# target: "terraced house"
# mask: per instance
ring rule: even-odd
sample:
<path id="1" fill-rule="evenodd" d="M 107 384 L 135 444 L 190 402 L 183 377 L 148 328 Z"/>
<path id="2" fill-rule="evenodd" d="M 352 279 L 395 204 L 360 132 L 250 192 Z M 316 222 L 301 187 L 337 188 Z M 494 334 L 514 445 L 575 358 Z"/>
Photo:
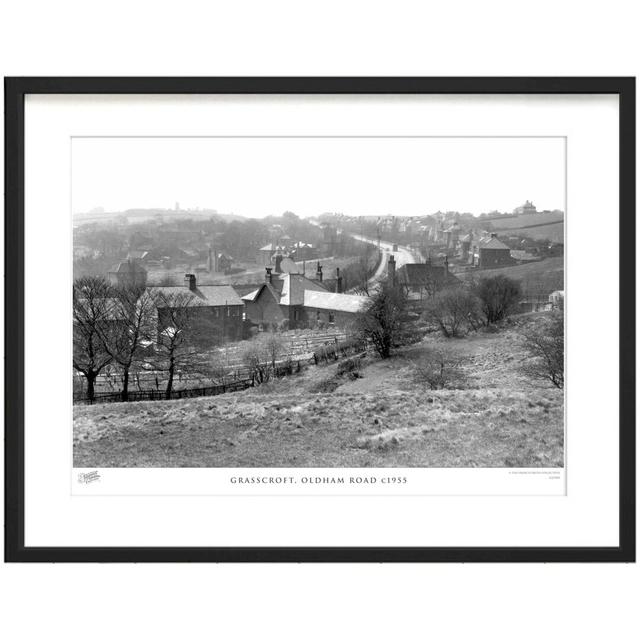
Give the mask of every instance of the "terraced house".
<path id="1" fill-rule="evenodd" d="M 198 285 L 195 274 L 186 274 L 184 286 L 157 286 L 147 287 L 141 299 L 141 304 L 149 304 L 153 313 L 151 321 L 159 335 L 169 328 L 184 321 L 185 331 L 199 331 L 201 340 L 206 343 L 209 336 L 211 344 L 217 343 L 220 339 L 239 340 L 243 338 L 244 305 L 242 300 L 230 285 Z"/>

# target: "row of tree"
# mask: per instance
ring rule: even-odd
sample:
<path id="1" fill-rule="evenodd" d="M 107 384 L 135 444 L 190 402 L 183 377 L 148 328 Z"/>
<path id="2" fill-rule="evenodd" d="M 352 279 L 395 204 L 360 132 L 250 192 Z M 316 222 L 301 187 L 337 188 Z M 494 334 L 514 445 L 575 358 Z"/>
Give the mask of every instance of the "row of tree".
<path id="1" fill-rule="evenodd" d="M 523 295 L 519 282 L 503 275 L 495 275 L 467 285 L 450 287 L 437 292 L 425 303 L 421 316 L 423 321 L 438 329 L 447 338 L 460 337 L 472 331 L 501 324 L 516 310 Z M 407 295 L 403 290 L 387 282 L 382 284 L 372 297 L 369 305 L 358 317 L 357 328 L 363 338 L 369 341 L 382 358 L 390 358 L 393 348 L 424 336 L 418 320 L 419 315 L 412 311 Z M 540 318 L 539 322 L 525 323 L 521 331 L 524 346 L 530 357 L 523 370 L 532 377 L 545 380 L 562 389 L 564 385 L 564 315 L 560 310 Z M 445 376 L 445 365 L 447 358 L 441 355 L 434 370 L 434 378 L 439 380 Z"/>
<path id="2" fill-rule="evenodd" d="M 122 378 L 122 400 L 128 400 L 131 374 L 142 370 L 158 372 L 166 379 L 165 394 L 170 399 L 176 373 L 186 367 L 193 367 L 197 360 L 192 354 L 205 339 L 209 345 L 216 330 L 212 321 L 192 310 L 195 298 L 177 287 L 174 291 L 160 290 L 151 291 L 136 287 L 114 287 L 101 277 L 84 277 L 76 280 L 73 286 L 73 368 L 85 378 L 87 389 L 87 400 L 94 401 L 96 380 L 107 367 L 115 366 Z"/>
<path id="3" fill-rule="evenodd" d="M 425 303 L 424 318 L 437 326 L 445 337 L 458 337 L 470 331 L 476 331 L 482 326 L 494 325 L 503 321 L 516 310 L 522 298 L 522 290 L 519 282 L 503 275 L 496 275 L 473 282 L 466 286 L 451 287 L 438 292 Z"/>
<path id="4" fill-rule="evenodd" d="M 454 286 L 439 290 L 432 294 L 424 305 L 422 318 L 437 327 L 446 338 L 458 337 L 471 330 L 476 331 L 482 326 L 494 325 L 504 320 L 516 309 L 522 295 L 519 283 L 503 275 L 497 275 L 466 286 Z M 405 342 L 420 331 L 417 321 L 419 315 L 413 314 L 407 292 L 387 281 L 381 284 L 365 310 L 358 315 L 357 328 L 363 337 L 370 341 L 382 358 L 390 357 L 393 346 Z"/>

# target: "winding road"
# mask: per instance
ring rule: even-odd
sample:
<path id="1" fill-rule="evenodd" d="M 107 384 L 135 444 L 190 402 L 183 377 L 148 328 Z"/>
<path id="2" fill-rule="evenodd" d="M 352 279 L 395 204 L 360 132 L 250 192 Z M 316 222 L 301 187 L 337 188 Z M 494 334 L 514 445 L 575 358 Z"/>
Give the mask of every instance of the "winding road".
<path id="1" fill-rule="evenodd" d="M 416 258 L 408 247 L 397 244 L 397 251 L 393 251 L 393 243 L 385 241 L 380 241 L 380 247 L 382 254 L 382 259 L 376 271 L 369 281 L 371 285 L 385 277 L 387 272 L 387 263 L 390 256 L 393 255 L 396 263 L 396 269 L 400 268 L 404 264 L 416 262 Z M 377 247 L 379 241 L 357 234 L 351 233 L 350 235 L 355 239 L 372 244 Z"/>

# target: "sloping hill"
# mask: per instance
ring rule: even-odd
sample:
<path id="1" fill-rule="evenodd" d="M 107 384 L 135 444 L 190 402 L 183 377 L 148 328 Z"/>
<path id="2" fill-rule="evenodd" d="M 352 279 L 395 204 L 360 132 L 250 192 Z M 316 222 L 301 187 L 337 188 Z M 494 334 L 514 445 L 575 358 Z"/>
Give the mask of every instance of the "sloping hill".
<path id="1" fill-rule="evenodd" d="M 547 239 L 553 242 L 560 243 L 564 243 L 564 214 L 561 212 L 539 212 L 541 213 L 524 214 L 517 216 L 504 217 L 487 220 L 487 228 L 493 231 L 507 235 L 511 233 L 518 235 L 539 239 Z"/>
<path id="2" fill-rule="evenodd" d="M 286 378 L 243 392 L 199 399 L 74 407 L 74 465 L 84 467 L 463 467 L 485 466 L 548 467 L 563 465 L 563 392 L 534 382 L 521 376 L 520 367 L 526 358 L 518 332 L 512 329 L 496 334 L 479 334 L 457 341 L 429 338 L 386 361 L 367 356 L 368 364 L 357 378 L 338 374 L 337 365 L 310 368 L 303 375 Z M 431 391 L 416 375 L 416 368 L 433 346 L 446 348 L 460 360 L 465 379 L 462 389 Z"/>
<path id="3" fill-rule="evenodd" d="M 556 290 L 564 290 L 564 256 L 549 258 L 539 261 L 492 269 L 476 269 L 464 272 L 456 273 L 456 276 L 464 280 L 478 280 L 484 277 L 490 277 L 500 274 L 520 281 L 525 295 L 547 295 Z"/>

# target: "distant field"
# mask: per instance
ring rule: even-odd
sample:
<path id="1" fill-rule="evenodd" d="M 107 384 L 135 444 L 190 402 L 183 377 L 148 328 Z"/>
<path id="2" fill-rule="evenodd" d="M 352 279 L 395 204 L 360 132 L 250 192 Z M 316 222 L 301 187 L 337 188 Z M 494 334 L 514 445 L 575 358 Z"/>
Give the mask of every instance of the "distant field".
<path id="1" fill-rule="evenodd" d="M 491 230 L 508 235 L 517 231 L 517 235 L 530 237 L 536 239 L 547 239 L 559 243 L 564 243 L 564 215 L 550 212 L 548 213 L 541 213 L 529 214 L 506 218 L 490 220 Z"/>
<path id="2" fill-rule="evenodd" d="M 546 467 L 563 466 L 563 392 L 524 377 L 519 370 L 526 358 L 517 326 L 496 334 L 478 334 L 455 341 L 429 337 L 386 362 L 369 355 L 358 379 L 338 375 L 337 365 L 310 368 L 300 375 L 282 379 L 243 392 L 198 399 L 74 407 L 74 466 L 87 467 Z M 415 367 L 433 346 L 450 349 L 460 360 L 466 379 L 459 389 L 431 391 L 415 377 Z"/>
<path id="3" fill-rule="evenodd" d="M 494 269 L 478 269 L 456 274 L 460 278 L 466 280 L 474 279 L 476 280 L 501 274 L 521 281 L 525 294 L 546 295 L 556 290 L 564 290 L 564 257 L 560 256 L 534 262 Z"/>
<path id="4" fill-rule="evenodd" d="M 508 236 L 511 232 L 519 236 L 523 236 L 538 240 L 548 240 L 555 243 L 564 243 L 564 223 L 554 223 L 550 224 L 532 227 L 520 227 L 508 230 L 498 231 L 498 233 L 503 233 Z"/>

